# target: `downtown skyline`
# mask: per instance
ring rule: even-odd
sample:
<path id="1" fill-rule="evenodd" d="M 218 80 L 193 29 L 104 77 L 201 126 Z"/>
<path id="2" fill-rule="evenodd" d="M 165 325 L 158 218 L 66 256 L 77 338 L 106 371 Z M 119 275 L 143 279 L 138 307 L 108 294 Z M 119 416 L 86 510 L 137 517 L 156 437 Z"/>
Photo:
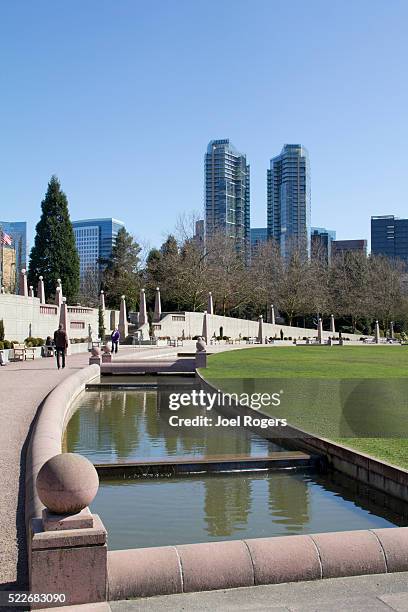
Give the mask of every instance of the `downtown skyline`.
<path id="1" fill-rule="evenodd" d="M 405 171 L 407 127 L 405 119 L 408 89 L 401 77 L 407 45 L 404 26 L 408 13 L 406 2 L 394 1 L 392 12 L 385 4 L 363 1 L 352 7 L 339 3 L 314 2 L 309 6 L 297 3 L 297 20 L 291 20 L 293 8 L 281 2 L 258 1 L 256 9 L 243 1 L 217 3 L 217 21 L 212 20 L 211 2 L 180 3 L 157 10 L 125 0 L 119 7 L 92 2 L 80 7 L 81 21 L 71 7 L 44 2 L 39 6 L 10 4 L 2 10 L 3 35 L 0 41 L 4 80 L 1 108 L 3 117 L 0 194 L 0 218 L 27 219 L 32 237 L 45 187 L 52 173 L 58 176 L 69 199 L 72 219 L 82 218 L 84 209 L 90 218 L 115 216 L 126 220 L 129 231 L 157 246 L 174 226 L 174 219 L 185 210 L 202 211 L 202 149 L 211 138 L 226 136 L 245 152 L 251 165 L 251 226 L 265 225 L 265 166 L 285 142 L 302 142 L 308 147 L 313 167 L 313 225 L 336 227 L 339 239 L 369 235 L 371 215 L 393 214 L 406 217 Z M 393 151 L 393 163 L 383 164 L 386 151 Z M 278 21 L 281 26 L 271 37 L 270 24 Z M 285 49 L 285 62 L 280 62 L 280 50 Z M 229 58 L 232 49 L 235 60 L 232 68 Z M 378 54 L 378 40 L 383 42 Z"/>

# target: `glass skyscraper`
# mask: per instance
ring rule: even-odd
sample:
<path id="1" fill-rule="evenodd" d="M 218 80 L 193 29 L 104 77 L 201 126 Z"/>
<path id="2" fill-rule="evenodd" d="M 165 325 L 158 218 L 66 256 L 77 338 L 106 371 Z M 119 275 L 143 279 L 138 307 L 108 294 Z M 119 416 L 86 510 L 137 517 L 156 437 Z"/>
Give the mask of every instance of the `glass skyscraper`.
<path id="1" fill-rule="evenodd" d="M 270 168 L 267 172 L 267 221 L 268 237 L 274 238 L 280 246 L 281 254 L 285 257 L 290 254 L 291 246 L 298 246 L 304 249 L 305 254 L 310 258 L 311 250 L 311 188 L 309 154 L 306 148 L 299 144 L 285 144 L 280 154 L 270 160 Z"/>
<path id="2" fill-rule="evenodd" d="M 111 256 L 114 243 L 118 232 L 120 228 L 124 227 L 123 222 L 112 218 L 100 218 L 98 219 L 87 219 L 72 222 L 78 252 L 80 261 L 80 275 L 82 279 L 87 271 L 95 272 L 100 270 L 104 267 L 97 263 L 99 259 L 107 259 Z"/>
<path id="3" fill-rule="evenodd" d="M 250 169 L 245 155 L 237 151 L 228 139 L 210 141 L 205 156 L 205 236 L 210 237 L 218 231 L 234 240 L 237 251 L 247 260 L 250 255 Z"/>
<path id="4" fill-rule="evenodd" d="M 385 216 L 375 216 L 371 217 L 371 252 L 374 254 L 382 254 L 394 259 L 400 259 L 408 265 L 408 219 L 403 219 L 390 215 Z"/>

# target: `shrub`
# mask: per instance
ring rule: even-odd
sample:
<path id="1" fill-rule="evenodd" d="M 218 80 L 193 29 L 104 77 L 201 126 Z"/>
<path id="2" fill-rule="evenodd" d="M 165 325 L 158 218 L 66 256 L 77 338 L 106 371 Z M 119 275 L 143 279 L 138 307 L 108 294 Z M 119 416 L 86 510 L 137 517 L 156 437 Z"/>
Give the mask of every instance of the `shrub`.
<path id="1" fill-rule="evenodd" d="M 12 347 L 12 345 L 10 341 L 6 340 L 3 341 L 4 349 L 11 349 Z"/>
<path id="2" fill-rule="evenodd" d="M 4 348 L 4 342 L 0 340 L 0 350 L 3 350 Z"/>
<path id="3" fill-rule="evenodd" d="M 286 337 L 282 338 L 286 341 L 289 339 Z"/>
<path id="4" fill-rule="evenodd" d="M 3 342 L 5 337 L 5 335 L 4 322 L 2 318 L 0 321 L 0 341 Z"/>

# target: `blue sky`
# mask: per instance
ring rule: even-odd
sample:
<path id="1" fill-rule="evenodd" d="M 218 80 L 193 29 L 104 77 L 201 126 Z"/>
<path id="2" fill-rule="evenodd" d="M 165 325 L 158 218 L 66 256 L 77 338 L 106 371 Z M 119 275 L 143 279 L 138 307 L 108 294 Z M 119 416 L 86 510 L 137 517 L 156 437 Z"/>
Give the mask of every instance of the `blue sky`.
<path id="1" fill-rule="evenodd" d="M 0 152 L 0 220 L 27 220 L 32 234 L 40 213 L 40 206 L 50 175 L 56 172 L 69 199 L 71 219 L 99 216 L 117 216 L 141 240 L 156 246 L 173 227 L 180 212 L 203 209 L 203 156 L 209 139 L 229 137 L 238 149 L 246 153 L 251 167 L 251 224 L 258 227 L 266 224 L 266 171 L 270 158 L 278 153 L 284 143 L 302 142 L 310 151 L 312 178 L 312 224 L 336 229 L 339 239 L 369 237 L 370 214 L 408 215 L 406 178 L 408 161 L 407 138 L 408 83 L 406 78 L 408 41 L 406 34 L 408 3 L 404 0 L 308 0 L 252 0 L 163 0 L 152 2 L 129 0 L 56 2 L 47 0 L 3 1 L 0 8 L 1 143 Z"/>

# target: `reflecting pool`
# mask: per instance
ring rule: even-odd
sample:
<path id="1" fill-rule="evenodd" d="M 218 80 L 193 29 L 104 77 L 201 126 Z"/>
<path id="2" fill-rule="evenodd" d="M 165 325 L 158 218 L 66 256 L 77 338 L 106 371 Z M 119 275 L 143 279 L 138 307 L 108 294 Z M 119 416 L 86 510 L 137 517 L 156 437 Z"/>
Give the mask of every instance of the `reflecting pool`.
<path id="1" fill-rule="evenodd" d="M 104 463 L 179 456 L 197 458 L 206 456 L 229 455 L 238 455 L 265 456 L 282 448 L 245 428 L 227 427 L 196 427 L 192 426 L 174 427 L 169 424 L 169 417 L 176 413 L 169 409 L 168 396 L 174 386 L 167 385 L 158 388 L 115 390 L 86 391 L 77 398 L 77 411 L 73 414 L 64 436 L 63 447 L 65 451 L 81 453 L 95 463 Z M 206 413 L 205 409 L 191 406 L 179 408 L 177 415 L 181 417 L 192 418 Z M 189 388 L 177 386 L 178 390 Z"/>
<path id="2" fill-rule="evenodd" d="M 146 480 L 102 480 L 98 493 L 90 509 L 100 515 L 109 533 L 108 549 L 121 549 L 234 539 L 386 527 L 404 524 L 402 520 L 388 512 L 375 508 L 367 499 L 361 498 L 356 502 L 353 496 L 330 481 L 330 477 L 298 471 L 285 470 L 271 473 L 229 474 Z"/>

